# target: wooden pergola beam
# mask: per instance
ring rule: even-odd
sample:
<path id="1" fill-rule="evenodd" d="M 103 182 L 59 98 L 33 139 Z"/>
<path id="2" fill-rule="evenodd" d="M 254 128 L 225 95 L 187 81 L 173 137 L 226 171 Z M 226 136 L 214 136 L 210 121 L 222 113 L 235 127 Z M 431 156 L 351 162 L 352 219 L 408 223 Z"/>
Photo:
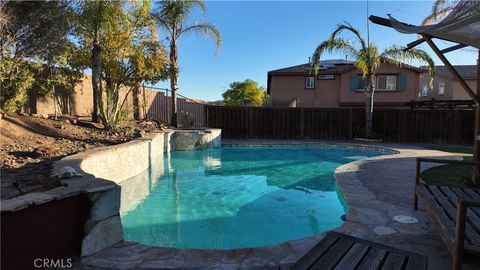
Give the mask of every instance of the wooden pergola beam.
<path id="1" fill-rule="evenodd" d="M 406 48 L 403 50 L 406 51 L 415 47 L 421 44 L 426 41 L 422 38 L 418 39 L 412 42 L 407 44 Z"/>
<path id="2" fill-rule="evenodd" d="M 480 104 L 480 98 L 470 87 L 453 66 L 444 55 L 441 51 L 435 44 L 432 40 L 432 37 L 426 34 L 422 33 L 421 34 L 422 38 L 423 38 L 447 68 L 454 77 L 454 78 L 458 80 L 461 85 L 467 93 L 475 102 L 477 106 Z"/>
<path id="3" fill-rule="evenodd" d="M 449 52 L 453 51 L 467 47 L 467 45 L 462 44 L 458 44 L 453 46 L 452 46 L 444 49 L 440 51 L 443 54 L 449 53 Z"/>
<path id="4" fill-rule="evenodd" d="M 459 44 L 446 48 L 440 51 L 443 54 L 449 53 L 449 52 L 453 51 L 466 47 L 468 47 L 468 45 L 463 44 L 459 43 Z M 404 51 L 408 51 L 408 50 L 417 46 L 425 42 L 425 38 L 421 38 L 408 44 L 404 50 Z"/>
<path id="5" fill-rule="evenodd" d="M 467 93 L 475 102 L 475 117 L 474 156 L 475 160 L 480 161 L 480 47 L 477 62 L 477 88 L 476 93 L 474 92 L 447 59 L 444 54 L 468 46 L 457 41 L 447 40 L 447 39 L 431 36 L 425 33 L 420 33 L 422 38 L 408 44 L 406 50 L 410 49 L 426 41 L 431 48 L 452 74 L 459 82 Z M 432 38 L 436 38 L 459 44 L 442 50 L 438 48 L 432 40 Z M 376 16 L 370 16 L 369 20 L 376 24 L 382 25 L 388 27 L 393 28 L 389 19 Z M 412 26 L 403 22 L 402 25 Z M 480 172 L 480 167 L 478 167 L 476 172 Z"/>
<path id="6" fill-rule="evenodd" d="M 480 96 L 479 98 L 480 91 L 478 78 L 479 74 L 477 74 L 477 93 L 474 92 L 451 64 L 448 60 L 440 50 L 434 43 L 429 35 L 422 33 L 421 35 L 423 38 L 448 69 L 454 77 L 456 79 L 457 79 L 467 93 L 475 102 L 475 108 L 474 139 L 474 156 L 475 160 L 480 161 Z M 477 58 L 477 72 L 480 68 L 479 65 L 479 61 Z M 476 169 L 479 171 L 480 167 Z M 480 52 L 479 55 L 480 58 Z"/>

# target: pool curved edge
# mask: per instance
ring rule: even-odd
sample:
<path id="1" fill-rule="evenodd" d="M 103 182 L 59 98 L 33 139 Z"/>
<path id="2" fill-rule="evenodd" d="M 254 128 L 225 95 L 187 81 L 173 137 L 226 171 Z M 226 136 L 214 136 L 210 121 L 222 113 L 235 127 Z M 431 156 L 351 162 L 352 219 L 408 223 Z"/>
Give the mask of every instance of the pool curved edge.
<path id="1" fill-rule="evenodd" d="M 167 268 L 182 269 L 213 269 L 223 267 L 240 267 L 244 269 L 251 269 L 281 267 L 287 269 L 324 238 L 326 231 L 319 234 L 298 239 L 286 241 L 282 243 L 259 247 L 222 250 L 223 249 L 183 249 L 168 247 L 156 247 L 134 242 L 123 241 L 105 250 L 82 259 L 82 265 L 93 267 L 99 267 L 108 264 L 107 268 L 114 269 L 122 268 L 129 260 L 133 267 L 139 267 L 149 269 Z M 335 180 L 341 195 L 349 206 L 354 203 L 359 193 L 372 194 L 360 182 L 355 175 L 362 163 L 374 159 L 390 158 L 401 151 L 384 146 L 351 143 L 323 142 L 257 143 L 243 144 L 226 142 L 221 145 L 228 146 L 283 146 L 302 145 L 326 147 L 344 147 L 362 150 L 369 150 L 386 153 L 384 155 L 353 161 L 337 167 L 334 173 Z M 347 221 L 332 231 L 342 228 L 348 221 L 349 211 L 347 211 Z M 131 259 L 125 258 L 126 253 Z"/>

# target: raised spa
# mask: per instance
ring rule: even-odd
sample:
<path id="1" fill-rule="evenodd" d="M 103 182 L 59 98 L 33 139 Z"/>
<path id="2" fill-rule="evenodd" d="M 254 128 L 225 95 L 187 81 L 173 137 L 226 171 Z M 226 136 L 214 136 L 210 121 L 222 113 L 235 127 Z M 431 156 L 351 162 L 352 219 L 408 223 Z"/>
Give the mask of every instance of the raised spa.
<path id="1" fill-rule="evenodd" d="M 225 147 L 200 151 L 182 152 L 171 152 L 158 161 L 154 170 L 150 169 L 147 173 L 147 177 L 137 177 L 129 186 L 128 182 L 123 184 L 122 188 L 131 189 L 143 184 L 142 192 L 131 192 L 130 197 L 122 194 L 122 220 L 126 240 L 135 241 L 149 245 L 181 248 L 226 249 L 263 246 L 314 235 L 340 226 L 347 207 L 337 189 L 334 178 L 334 170 L 340 165 L 360 159 L 383 154 L 378 152 L 340 147 L 294 146 L 277 146 L 273 147 Z"/>

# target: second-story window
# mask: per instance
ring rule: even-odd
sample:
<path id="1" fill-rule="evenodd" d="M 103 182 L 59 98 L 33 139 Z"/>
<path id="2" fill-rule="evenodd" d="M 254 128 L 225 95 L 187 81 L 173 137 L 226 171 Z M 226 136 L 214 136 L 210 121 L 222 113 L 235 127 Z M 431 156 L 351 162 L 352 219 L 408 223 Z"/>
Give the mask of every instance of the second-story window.
<path id="1" fill-rule="evenodd" d="M 423 85 L 421 89 L 421 97 L 426 97 L 428 94 L 428 87 L 427 85 Z"/>
<path id="2" fill-rule="evenodd" d="M 395 75 L 378 75 L 377 77 L 377 81 L 376 90 L 393 91 L 397 90 L 397 76 Z"/>
<path id="3" fill-rule="evenodd" d="M 315 77 L 311 76 L 305 78 L 305 88 L 308 89 L 313 89 L 314 87 Z"/>
<path id="4" fill-rule="evenodd" d="M 438 95 L 441 96 L 445 94 L 445 82 L 439 82 L 438 85 Z"/>

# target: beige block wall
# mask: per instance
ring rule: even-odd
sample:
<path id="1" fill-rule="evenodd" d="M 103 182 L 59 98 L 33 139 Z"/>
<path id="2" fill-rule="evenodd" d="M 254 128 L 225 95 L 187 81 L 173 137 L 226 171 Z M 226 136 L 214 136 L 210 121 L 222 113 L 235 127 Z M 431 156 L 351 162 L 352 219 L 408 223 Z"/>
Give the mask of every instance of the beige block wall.
<path id="1" fill-rule="evenodd" d="M 90 75 L 85 75 L 80 82 L 76 85 L 74 89 L 74 93 L 69 99 L 70 114 L 74 115 L 87 116 L 91 115 L 92 110 L 93 96 L 92 84 Z M 37 113 L 42 114 L 53 114 L 55 111 L 53 97 L 48 96 L 46 97 L 38 97 L 36 104 L 37 109 Z M 60 110 L 57 106 L 57 110 L 60 111 Z"/>
<path id="2" fill-rule="evenodd" d="M 73 95 L 69 97 L 69 114 L 73 115 L 84 116 L 90 116 L 92 112 L 93 104 L 93 92 L 91 75 L 88 74 L 83 77 L 79 83 L 75 86 L 75 90 Z M 38 97 L 36 103 L 37 113 L 42 114 L 54 114 L 55 112 L 53 97 L 48 96 L 46 97 Z M 133 118 L 133 114 L 134 110 L 132 93 L 130 93 L 124 106 L 123 111 L 128 113 L 129 118 Z M 120 90 L 120 94 L 119 103 L 121 104 L 124 98 L 128 91 L 125 87 Z M 57 105 L 57 111 L 60 115 L 60 109 Z M 104 95 L 104 102 L 105 100 L 105 93 Z"/>

